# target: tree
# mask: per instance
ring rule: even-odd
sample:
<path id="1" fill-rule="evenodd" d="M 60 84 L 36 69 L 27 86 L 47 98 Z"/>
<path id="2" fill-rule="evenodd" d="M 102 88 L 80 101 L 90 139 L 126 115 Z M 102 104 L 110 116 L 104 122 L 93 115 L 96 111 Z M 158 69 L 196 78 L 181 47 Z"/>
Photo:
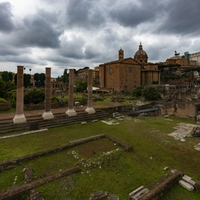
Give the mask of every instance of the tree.
<path id="1" fill-rule="evenodd" d="M 4 82 L 12 81 L 13 77 L 13 76 L 12 72 L 4 71 L 3 71 L 1 75 Z"/>
<path id="2" fill-rule="evenodd" d="M 39 75 L 39 73 L 35 73 L 34 76 L 35 83 L 36 87 L 44 87 L 45 85 L 45 74 L 44 73 L 40 73 Z"/>
<path id="3" fill-rule="evenodd" d="M 75 92 L 84 92 L 87 88 L 87 82 L 81 80 L 77 80 L 76 83 Z"/>
<path id="4" fill-rule="evenodd" d="M 24 87 L 27 87 L 31 85 L 30 81 L 31 77 L 30 74 L 24 74 Z"/>
<path id="5" fill-rule="evenodd" d="M 152 86 L 145 86 L 142 91 L 142 95 L 145 99 L 150 101 L 157 100 L 161 98 L 160 94 L 157 89 L 156 87 Z"/>
<path id="6" fill-rule="evenodd" d="M 6 83 L 2 80 L 0 78 L 0 97 L 2 98 L 6 97 L 7 92 L 6 91 Z"/>

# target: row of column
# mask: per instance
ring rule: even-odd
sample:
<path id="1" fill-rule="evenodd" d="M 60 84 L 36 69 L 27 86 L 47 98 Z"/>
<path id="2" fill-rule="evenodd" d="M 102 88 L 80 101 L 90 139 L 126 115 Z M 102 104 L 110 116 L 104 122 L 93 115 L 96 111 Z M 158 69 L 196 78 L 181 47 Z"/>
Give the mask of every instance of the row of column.
<path id="1" fill-rule="evenodd" d="M 16 113 L 13 119 L 14 124 L 15 123 L 22 123 L 26 122 L 26 118 L 24 114 L 24 87 L 23 82 L 24 84 L 24 78 L 23 73 L 24 67 L 22 66 L 18 66 L 17 69 L 17 82 L 16 109 Z M 46 68 L 45 81 L 45 110 L 42 116 L 45 120 L 54 118 L 54 116 L 52 112 L 51 111 L 51 96 L 52 92 L 51 83 L 51 68 Z M 68 109 L 65 113 L 69 116 L 73 116 L 77 115 L 76 111 L 74 109 L 74 69 L 70 69 L 69 72 L 69 77 L 68 104 Z M 93 74 L 93 70 L 88 70 L 88 98 L 87 107 L 85 111 L 89 113 L 90 114 L 95 113 L 95 111 L 92 104 L 92 90 Z"/>

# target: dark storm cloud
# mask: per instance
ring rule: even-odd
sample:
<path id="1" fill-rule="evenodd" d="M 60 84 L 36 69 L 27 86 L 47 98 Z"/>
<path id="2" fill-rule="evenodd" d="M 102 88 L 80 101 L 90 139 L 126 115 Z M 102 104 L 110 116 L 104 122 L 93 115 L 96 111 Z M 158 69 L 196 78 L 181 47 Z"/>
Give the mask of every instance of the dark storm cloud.
<path id="1" fill-rule="evenodd" d="M 60 42 L 59 37 L 62 33 L 62 31 L 59 27 L 55 27 L 55 24 L 57 20 L 54 15 L 50 15 L 50 13 L 44 12 L 43 13 L 41 9 L 35 16 L 28 16 L 24 18 L 22 27 L 21 28 L 17 30 L 16 35 L 14 40 L 16 45 L 23 46 L 35 47 L 48 48 L 57 48 L 60 46 Z"/>
<path id="2" fill-rule="evenodd" d="M 105 20 L 100 9 L 99 8 L 96 1 L 92 0 L 72 0 L 74 1 L 68 0 L 66 10 L 66 20 L 67 26 L 73 27 L 88 28 L 96 28 L 101 26 L 105 21 Z"/>
<path id="3" fill-rule="evenodd" d="M 11 47 L 2 43 L 1 42 L 0 52 L 0 56 L 5 56 L 9 55 L 16 56 L 21 54 L 22 52 L 18 49 Z"/>
<path id="4" fill-rule="evenodd" d="M 122 4 L 121 6 L 117 6 L 113 8 L 110 12 L 110 15 L 113 20 L 121 25 L 125 27 L 135 27 L 142 23 L 149 22 L 153 22 L 156 18 L 158 13 L 156 11 L 157 9 L 161 9 L 159 10 L 162 11 L 161 3 L 155 0 L 147 1 L 142 0 L 139 4 L 137 4 L 131 1 L 127 3 Z"/>
<path id="5" fill-rule="evenodd" d="M 70 39 L 66 38 L 65 40 L 63 39 L 61 48 L 58 50 L 59 54 L 63 56 L 64 57 L 80 59 L 84 58 L 83 50 L 85 42 L 83 38 L 79 37 L 78 37 L 74 35 Z"/>
<path id="6" fill-rule="evenodd" d="M 12 20 L 13 14 L 12 16 L 11 9 L 11 4 L 7 2 L 3 2 L 5 3 L 0 3 L 0 31 L 5 32 L 11 32 L 14 28 L 14 24 Z"/>
<path id="7" fill-rule="evenodd" d="M 97 58 L 100 54 L 98 51 L 97 47 L 93 46 L 89 46 L 91 45 L 85 47 L 84 55 L 86 59 L 93 59 Z"/>
<path id="8" fill-rule="evenodd" d="M 198 0 L 192 0 L 194 1 L 188 0 L 177 0 L 175 1 L 169 1 L 166 5 L 166 15 L 165 19 L 162 23 L 162 24 L 158 29 L 157 31 L 161 33 L 173 34 L 182 35 L 190 35 L 192 36 L 199 35 L 200 27 L 200 23 L 199 18 L 200 20 L 200 14 L 199 10 L 200 6 L 200 1 Z"/>

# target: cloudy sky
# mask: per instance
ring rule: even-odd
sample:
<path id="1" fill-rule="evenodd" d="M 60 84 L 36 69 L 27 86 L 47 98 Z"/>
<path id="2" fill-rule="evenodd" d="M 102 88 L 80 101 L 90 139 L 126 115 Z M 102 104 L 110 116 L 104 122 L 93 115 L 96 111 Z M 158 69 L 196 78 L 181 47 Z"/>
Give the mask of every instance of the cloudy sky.
<path id="1" fill-rule="evenodd" d="M 0 71 L 9 71 L 16 72 L 18 64 L 26 67 L 25 73 L 29 73 L 30 68 L 32 73 L 45 73 L 45 67 L 52 67 L 52 77 L 57 77 L 63 74 L 64 69 L 74 68 L 77 69 L 87 66 L 93 68 L 99 64 L 118 59 L 118 49 L 123 48 L 125 57 L 133 57 L 141 41 L 143 48 L 147 53 L 150 62 L 161 62 L 174 55 L 175 50 L 182 55 L 187 51 L 190 53 L 200 52 L 200 0 L 97 0 L 10 0 L 4 1 L 0 0 Z"/>

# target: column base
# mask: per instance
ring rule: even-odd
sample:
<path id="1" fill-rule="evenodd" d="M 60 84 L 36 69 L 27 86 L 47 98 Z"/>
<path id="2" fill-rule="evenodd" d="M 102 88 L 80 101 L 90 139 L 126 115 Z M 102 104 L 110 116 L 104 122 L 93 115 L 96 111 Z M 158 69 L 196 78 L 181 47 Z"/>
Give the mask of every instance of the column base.
<path id="1" fill-rule="evenodd" d="M 76 116 L 77 114 L 75 110 L 73 109 L 68 109 L 66 112 L 67 115 L 70 116 Z"/>
<path id="2" fill-rule="evenodd" d="M 44 120 L 53 119 L 54 117 L 53 113 L 50 111 L 47 112 L 45 111 L 42 116 L 44 119 Z"/>
<path id="3" fill-rule="evenodd" d="M 24 114 L 19 115 L 17 114 L 16 114 L 13 119 L 13 122 L 14 124 L 19 123 L 25 123 L 26 122 L 26 118 L 25 118 Z"/>
<path id="4" fill-rule="evenodd" d="M 85 111 L 89 113 L 87 114 L 91 114 L 95 113 L 95 111 L 93 107 L 87 107 Z"/>

